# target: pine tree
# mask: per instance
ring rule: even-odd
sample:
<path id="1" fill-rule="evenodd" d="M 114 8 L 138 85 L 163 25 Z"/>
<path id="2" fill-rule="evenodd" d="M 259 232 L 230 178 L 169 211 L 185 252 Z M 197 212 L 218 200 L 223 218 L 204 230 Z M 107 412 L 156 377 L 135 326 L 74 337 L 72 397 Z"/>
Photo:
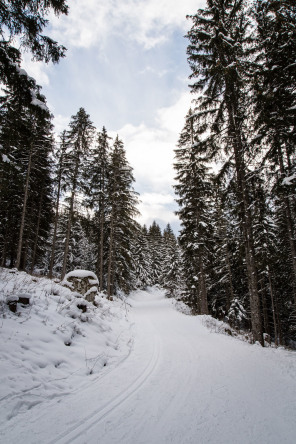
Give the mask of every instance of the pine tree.
<path id="1" fill-rule="evenodd" d="M 1 207 L 5 214 L 2 220 L 3 246 L 1 263 L 5 265 L 10 255 L 10 266 L 14 265 L 23 269 L 28 263 L 27 259 L 34 263 L 41 242 L 46 239 L 49 228 L 50 217 L 51 195 L 50 163 L 49 157 L 53 147 L 52 128 L 49 113 L 38 106 L 28 105 L 24 102 L 21 91 L 12 90 L 5 90 L 5 94 L 1 99 L 2 126 L 0 132 L 2 161 L 1 168 L 1 191 L 0 195 Z M 44 98 L 39 94 L 39 88 L 36 87 L 35 94 L 45 106 Z M 44 231 L 41 237 L 39 230 Z"/>
<path id="2" fill-rule="evenodd" d="M 163 257 L 164 253 L 162 232 L 159 225 L 154 220 L 152 224 L 149 228 L 148 233 L 149 251 L 150 249 L 151 266 L 150 270 L 151 280 L 152 286 L 157 284 L 162 285 L 163 268 Z"/>
<path id="3" fill-rule="evenodd" d="M 162 271 L 163 275 L 161 280 L 163 286 L 166 290 L 166 295 L 169 297 L 178 297 L 182 286 L 181 265 L 181 254 L 177 239 L 169 223 L 167 225 L 163 233 L 163 241 L 164 251 Z"/>
<path id="4" fill-rule="evenodd" d="M 136 288 L 144 289 L 148 286 L 152 286 L 151 275 L 151 257 L 148 238 L 148 231 L 145 225 L 142 228 L 140 225 L 136 225 L 137 229 L 135 233 L 134 239 L 132 243 L 132 255 L 134 275 L 134 281 L 133 286 Z"/>
<path id="5" fill-rule="evenodd" d="M 250 71 L 248 53 L 248 47 L 250 43 L 249 22 L 246 16 L 244 0 L 207 0 L 207 9 L 199 10 L 197 14 L 191 17 L 193 25 L 188 34 L 189 43 L 188 48 L 188 61 L 192 71 L 191 78 L 196 80 L 190 87 L 194 93 L 204 92 L 197 101 L 197 107 L 200 117 L 208 120 L 207 128 L 210 133 L 207 137 L 207 145 L 214 150 L 229 152 L 233 156 L 236 172 L 237 189 L 240 206 L 240 219 L 244 237 L 244 243 L 251 311 L 253 338 L 263 344 L 260 304 L 258 289 L 256 260 L 254 246 L 252 218 L 246 174 L 246 155 L 250 149 L 246 136 L 248 121 L 247 105 L 248 101 L 246 73 Z"/>
<path id="6" fill-rule="evenodd" d="M 238 246 L 241 242 L 241 234 L 239 228 L 239 222 L 237 216 L 227 203 L 231 204 L 235 207 L 237 204 L 234 198 L 234 194 L 231 188 L 231 181 L 225 189 L 222 184 L 216 178 L 216 182 L 214 202 L 215 201 L 213 219 L 214 217 L 213 252 L 211 279 L 211 289 L 210 293 L 211 305 L 211 311 L 215 317 L 223 320 L 230 308 L 232 302 L 238 294 L 237 287 L 234 286 L 234 269 L 238 270 L 237 264 L 234 260 L 236 251 Z M 238 287 L 239 294 L 241 294 L 241 287 Z"/>
<path id="7" fill-rule="evenodd" d="M 84 269 L 96 272 L 95 266 L 96 262 L 96 245 L 92 242 L 93 237 L 89 231 L 93 229 L 93 227 L 91 227 L 92 223 L 88 217 L 76 211 L 73 216 L 73 222 L 71 232 L 71 238 L 69 246 L 68 263 L 68 267 L 73 270 L 74 269 Z"/>
<path id="8" fill-rule="evenodd" d="M 3 84 L 12 89 L 17 89 L 22 92 L 23 99 L 26 105 L 34 104 L 38 104 L 38 99 L 34 93 L 35 83 L 20 66 L 22 50 L 29 50 L 35 60 L 48 62 L 50 61 L 57 63 L 61 57 L 65 56 L 66 47 L 59 45 L 51 38 L 42 34 L 43 29 L 48 23 L 46 16 L 52 10 L 56 15 L 67 14 L 68 8 L 65 0 L 42 0 L 37 2 L 33 0 L 2 0 L 0 8 L 0 79 Z M 21 44 L 21 50 L 14 46 L 13 43 L 18 36 Z"/>
<path id="9" fill-rule="evenodd" d="M 58 223 L 59 215 L 59 211 L 61 192 L 63 182 L 62 180 L 64 169 L 64 159 L 66 151 L 66 131 L 63 131 L 60 137 L 60 142 L 59 149 L 56 151 L 55 156 L 58 160 L 56 167 L 55 176 L 56 193 L 55 204 L 54 228 L 53 231 L 52 244 L 48 274 L 49 278 L 52 278 L 53 269 L 55 256 L 55 250 L 57 234 Z"/>
<path id="10" fill-rule="evenodd" d="M 295 196 L 289 178 L 295 178 L 296 166 L 295 160 L 296 130 L 296 95 L 295 86 L 296 76 L 295 69 L 296 47 L 296 6 L 294 1 L 288 0 L 283 1 L 275 0 L 268 2 L 257 0 L 254 6 L 254 14 L 257 25 L 257 58 L 254 71 L 254 77 L 256 124 L 257 133 L 255 140 L 257 144 L 264 148 L 264 160 L 272 173 L 270 178 L 276 183 L 274 190 L 278 195 L 286 225 L 287 251 L 289 255 L 286 260 L 291 266 L 293 284 L 292 293 L 296 312 L 296 267 L 295 218 Z"/>
<path id="11" fill-rule="evenodd" d="M 126 293 L 130 292 L 132 279 L 132 263 L 131 250 L 132 240 L 135 234 L 136 230 L 134 218 L 138 213 L 136 207 L 138 199 L 133 187 L 134 177 L 133 179 L 132 169 L 127 160 L 123 143 L 117 136 L 112 149 L 110 159 L 110 171 L 109 188 L 108 192 L 110 209 L 108 225 L 109 225 L 109 246 L 108 259 L 107 282 L 107 293 L 109 298 L 120 289 Z"/>
<path id="12" fill-rule="evenodd" d="M 65 175 L 67 178 L 66 190 L 69 194 L 68 203 L 68 221 L 65 240 L 65 246 L 63 263 L 61 275 L 62 280 L 66 273 L 68 256 L 71 231 L 75 200 L 79 191 L 83 189 L 83 169 L 85 166 L 85 161 L 93 139 L 94 127 L 90 119 L 90 117 L 83 108 L 80 108 L 77 114 L 73 116 L 69 125 L 70 129 L 67 133 L 66 146 L 67 144 L 67 151 L 65 154 Z"/>
<path id="13" fill-rule="evenodd" d="M 101 132 L 98 133 L 96 144 L 90 152 L 87 166 L 85 174 L 88 185 L 87 196 L 87 200 L 90 207 L 94 212 L 94 218 L 96 226 L 97 260 L 96 259 L 97 269 L 96 271 L 99 278 L 100 286 L 100 291 L 103 291 L 104 285 L 104 280 L 107 273 L 106 268 L 107 258 L 106 260 L 107 242 L 107 220 L 109 208 L 109 204 L 108 187 L 110 171 L 110 150 L 109 141 L 110 139 L 104 126 Z"/>
<path id="14" fill-rule="evenodd" d="M 195 133 L 195 118 L 190 109 L 186 117 L 186 123 L 181 133 L 175 154 L 176 160 L 174 166 L 177 172 L 175 189 L 178 196 L 177 202 L 180 208 L 178 214 L 181 220 L 180 244 L 183 249 L 183 258 L 186 276 L 186 281 L 189 303 L 197 313 L 204 314 L 208 314 L 208 299 L 207 268 L 212 227 L 211 226 L 211 178 L 208 165 L 209 157 L 207 146 L 199 140 L 198 134 Z"/>

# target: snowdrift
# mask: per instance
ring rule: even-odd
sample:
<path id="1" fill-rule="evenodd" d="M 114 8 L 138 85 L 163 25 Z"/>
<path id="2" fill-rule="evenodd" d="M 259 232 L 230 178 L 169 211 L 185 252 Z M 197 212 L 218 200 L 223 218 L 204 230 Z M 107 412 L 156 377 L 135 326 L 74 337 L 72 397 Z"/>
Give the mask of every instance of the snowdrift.
<path id="1" fill-rule="evenodd" d="M 64 396 L 73 391 L 79 390 L 106 372 L 129 354 L 132 346 L 131 332 L 128 317 L 128 309 L 124 301 L 119 300 L 109 301 L 100 294 L 95 298 L 95 305 L 54 281 L 44 278 L 37 278 L 22 272 L 0 268 L 0 325 L 1 339 L 0 362 L 0 423 L 36 406 L 40 403 Z M 11 311 L 9 304 L 19 300 L 16 312 Z M 27 296 L 27 304 L 22 303 L 21 295 Z"/>

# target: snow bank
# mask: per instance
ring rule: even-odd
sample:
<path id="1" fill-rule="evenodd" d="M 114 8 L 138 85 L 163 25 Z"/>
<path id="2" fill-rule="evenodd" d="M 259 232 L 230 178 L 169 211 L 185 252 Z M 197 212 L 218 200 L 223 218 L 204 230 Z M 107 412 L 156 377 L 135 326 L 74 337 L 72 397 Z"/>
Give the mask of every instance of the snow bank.
<path id="1" fill-rule="evenodd" d="M 24 273 L 0 268 L 0 329 L 1 339 L 0 362 L 0 424 L 44 402 L 64 396 L 100 377 L 103 372 L 123 359 L 130 353 L 131 335 L 127 310 L 122 301 L 115 300 L 111 303 L 100 295 L 96 297 L 96 306 L 83 298 L 76 297 L 72 291 L 46 278 L 37 278 Z M 16 301 L 25 293 L 30 301 L 29 305 L 17 304 L 17 313 L 12 313 L 7 302 Z"/>

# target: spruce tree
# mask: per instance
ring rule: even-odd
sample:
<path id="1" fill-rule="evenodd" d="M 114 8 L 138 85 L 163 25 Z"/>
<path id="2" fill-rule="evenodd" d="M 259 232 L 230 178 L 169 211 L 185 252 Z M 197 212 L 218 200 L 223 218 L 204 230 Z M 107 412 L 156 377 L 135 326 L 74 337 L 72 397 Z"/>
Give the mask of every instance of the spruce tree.
<path id="1" fill-rule="evenodd" d="M 256 0 L 254 6 L 254 14 L 257 26 L 257 43 L 256 50 L 257 57 L 254 70 L 254 86 L 255 92 L 254 96 L 256 117 L 255 126 L 257 130 L 255 141 L 257 145 L 264 149 L 264 163 L 269 165 L 270 178 L 275 184 L 274 191 L 278 194 L 277 198 L 282 208 L 281 212 L 285 220 L 286 227 L 287 249 L 288 254 L 287 262 L 291 264 L 293 286 L 292 291 L 296 312 L 296 278 L 295 205 L 295 194 L 294 190 L 296 166 L 295 160 L 296 130 L 296 95 L 295 88 L 296 74 L 295 69 L 296 47 L 296 7 L 295 2 L 291 0 L 266 2 L 261 0 Z"/>
<path id="2" fill-rule="evenodd" d="M 108 219 L 108 229 L 109 235 L 108 240 L 109 244 L 107 278 L 107 293 L 109 298 L 119 290 L 121 290 L 127 293 L 131 290 L 132 274 L 132 263 L 131 250 L 132 240 L 136 232 L 136 228 L 134 218 L 138 213 L 136 206 L 138 202 L 137 194 L 133 188 L 134 179 L 132 169 L 127 160 L 123 143 L 117 136 L 112 149 L 110 157 L 110 176 L 108 190 L 110 212 Z"/>
<path id="3" fill-rule="evenodd" d="M 164 249 L 162 233 L 159 225 L 154 220 L 152 224 L 149 228 L 148 233 L 148 239 L 150 252 L 151 264 L 150 275 L 151 273 L 151 282 L 153 286 L 157 284 L 162 285 L 163 269 L 163 261 Z"/>
<path id="4" fill-rule="evenodd" d="M 207 271 L 209 252 L 211 245 L 211 234 L 212 230 L 211 221 L 211 177 L 208 164 L 209 160 L 209 154 L 207 150 L 207 145 L 200 141 L 198 135 L 194 132 L 195 120 L 191 110 L 190 110 L 186 117 L 186 123 L 181 133 L 175 155 L 176 160 L 174 166 L 177 172 L 175 189 L 178 196 L 177 201 L 180 207 L 178 212 L 181 222 L 180 243 L 183 250 L 183 257 L 186 273 L 186 282 L 188 297 L 190 304 L 197 313 L 204 314 L 208 314 L 208 298 Z"/>
<path id="5" fill-rule="evenodd" d="M 63 174 L 65 166 L 64 165 L 64 161 L 66 150 L 66 131 L 63 131 L 60 137 L 60 141 L 59 148 L 55 152 L 55 158 L 58 158 L 57 163 L 55 166 L 54 183 L 55 187 L 55 207 L 54 224 L 52 242 L 48 274 L 49 278 L 52 278 L 53 270 L 55 255 L 55 249 L 56 245 L 57 233 L 59 214 L 59 210 L 61 194 L 63 182 Z"/>
<path id="6" fill-rule="evenodd" d="M 99 278 L 101 292 L 105 288 L 104 281 L 107 273 L 106 266 L 107 260 L 106 256 L 107 248 L 107 221 L 109 209 L 109 202 L 108 187 L 110 172 L 110 148 L 109 143 L 110 139 L 104 126 L 99 134 L 98 132 L 96 144 L 89 153 L 88 160 L 85 172 L 85 179 L 87 184 L 86 199 L 88 205 L 94 212 L 94 220 L 96 227 L 96 240 L 97 248 L 96 271 Z"/>
<path id="7" fill-rule="evenodd" d="M 189 43 L 188 48 L 188 56 L 189 65 L 192 71 L 191 78 L 195 80 L 191 87 L 194 93 L 203 93 L 197 101 L 197 109 L 204 121 L 210 133 L 207 137 L 208 146 L 215 150 L 228 152 L 233 156 L 235 165 L 238 197 L 240 204 L 240 220 L 243 232 L 251 311 L 252 329 L 255 340 L 263 344 L 260 304 L 258 289 L 257 272 L 252 220 L 252 215 L 249 198 L 248 183 L 246 179 L 246 155 L 250 149 L 246 136 L 249 116 L 247 112 L 248 96 L 246 73 L 250 71 L 248 47 L 250 43 L 249 22 L 246 13 L 244 0 L 207 0 L 207 7 L 191 17 L 193 25 L 188 34 Z"/>
<path id="8" fill-rule="evenodd" d="M 1 190 L 0 194 L 1 208 L 5 215 L 2 220 L 3 249 L 1 262 L 4 266 L 10 256 L 10 265 L 19 268 L 24 268 L 28 264 L 26 259 L 35 262 L 38 245 L 42 239 L 46 239 L 49 228 L 47 224 L 50 220 L 51 213 L 50 209 L 51 195 L 50 163 L 49 158 L 53 148 L 52 127 L 48 112 L 39 106 L 29 105 L 23 99 L 22 92 L 15 89 L 7 89 L 1 99 L 1 111 L 2 123 L 0 131 L 1 147 Z M 39 92 L 37 86 L 34 93 L 45 108 L 45 99 Z M 42 237 L 38 236 L 40 229 L 45 231 Z M 36 233 L 35 223 L 38 227 Z M 48 214 L 44 215 L 47 210 Z"/>
<path id="9" fill-rule="evenodd" d="M 162 271 L 163 275 L 161 280 L 163 286 L 166 290 L 166 295 L 169 297 L 178 297 L 182 286 L 181 265 L 181 254 L 177 239 L 169 223 L 167 225 L 163 233 L 163 243 L 164 251 Z"/>
<path id="10" fill-rule="evenodd" d="M 37 2 L 33 0 L 2 0 L 0 7 L 0 79 L 3 84 L 10 88 L 17 89 L 22 92 L 23 99 L 27 105 L 39 103 L 34 93 L 34 89 L 35 83 L 20 66 L 21 62 L 21 50 L 25 51 L 29 50 L 35 60 L 48 62 L 50 61 L 57 63 L 61 57 L 64 57 L 66 49 L 64 46 L 58 44 L 51 38 L 43 34 L 43 30 L 48 24 L 46 17 L 51 10 L 57 15 L 68 13 L 68 7 L 65 0 L 42 0 Z M 12 45 L 16 37 L 20 40 L 20 49 Z"/>
<path id="11" fill-rule="evenodd" d="M 145 225 L 142 228 L 140 225 L 136 225 L 137 230 L 135 231 L 135 235 L 133 239 L 131 252 L 132 252 L 134 279 L 133 285 L 136 288 L 144 289 L 152 284 L 151 277 L 151 254 L 149 246 L 148 235 L 148 231 Z"/>
<path id="12" fill-rule="evenodd" d="M 94 133 L 94 127 L 90 119 L 90 117 L 83 108 L 80 108 L 77 114 L 73 116 L 69 124 L 70 130 L 68 131 L 66 140 L 67 150 L 65 154 L 65 168 L 64 172 L 66 179 L 65 189 L 69 193 L 68 204 L 68 222 L 65 237 L 65 245 L 63 263 L 61 275 L 62 280 L 66 273 L 70 239 L 75 201 L 79 191 L 83 190 L 83 171 L 86 162 L 86 158 L 92 142 Z"/>

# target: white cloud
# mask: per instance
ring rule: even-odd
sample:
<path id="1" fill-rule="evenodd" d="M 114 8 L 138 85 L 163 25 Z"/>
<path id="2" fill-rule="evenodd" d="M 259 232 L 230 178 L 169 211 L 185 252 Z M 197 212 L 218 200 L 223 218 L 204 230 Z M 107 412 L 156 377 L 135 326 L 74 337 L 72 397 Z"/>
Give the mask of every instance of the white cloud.
<path id="1" fill-rule="evenodd" d="M 185 115 L 186 115 L 190 107 L 192 98 L 191 94 L 188 92 L 181 94 L 181 95 L 173 106 L 165 107 L 158 110 L 157 114 L 157 118 L 162 129 L 167 131 L 173 135 L 179 134 L 184 124 Z"/>
<path id="2" fill-rule="evenodd" d="M 150 127 L 144 124 L 136 126 L 130 124 L 126 125 L 118 131 L 119 136 L 124 142 L 129 162 L 134 169 L 134 173 L 136 181 L 136 189 L 140 194 L 140 199 L 142 202 L 139 207 L 141 213 L 140 222 L 149 225 L 155 219 L 163 221 L 163 224 L 170 223 L 175 223 L 178 219 L 175 215 L 176 205 L 174 202 L 175 197 L 172 186 L 174 182 L 175 173 L 173 168 L 174 156 L 174 152 L 178 139 L 179 134 L 184 124 L 184 118 L 190 106 L 190 93 L 182 93 L 179 98 L 172 106 L 159 109 L 156 114 L 155 125 Z"/>
<path id="3" fill-rule="evenodd" d="M 49 78 L 48 73 L 51 68 L 50 66 L 45 64 L 46 63 L 40 62 L 32 61 L 32 56 L 28 53 L 24 53 L 23 55 L 22 66 L 27 72 L 29 76 L 33 77 L 39 85 L 48 85 L 49 83 Z"/>
<path id="4" fill-rule="evenodd" d="M 54 126 L 54 130 L 57 137 L 65 130 L 68 129 L 68 126 L 70 122 L 70 116 L 68 117 L 59 114 L 55 116 L 54 117 L 53 122 Z"/>
<path id="5" fill-rule="evenodd" d="M 128 159 L 133 168 L 136 181 L 135 188 L 140 193 L 142 218 L 140 222 L 149 224 L 155 219 L 177 224 L 175 213 L 173 187 L 175 173 L 173 167 L 175 146 L 191 101 L 190 94 L 180 92 L 186 89 L 186 73 L 183 68 L 186 55 L 184 50 L 184 60 L 179 58 L 184 40 L 182 37 L 191 25 L 186 19 L 186 14 L 194 14 L 198 8 L 205 4 L 205 0 L 88 0 L 84 2 L 80 0 L 70 0 L 69 16 L 50 17 L 50 32 L 55 40 L 69 48 L 65 66 L 68 67 L 66 82 L 62 76 L 55 76 L 55 81 L 69 96 L 62 102 L 57 100 L 56 111 L 64 115 L 75 112 L 75 108 L 69 112 L 69 106 L 85 106 L 99 129 L 102 124 L 116 129 L 126 148 Z M 55 119 L 57 132 L 68 125 L 70 119 L 59 116 Z M 172 102 L 173 106 L 162 106 Z M 166 41 L 167 45 L 157 46 Z"/>
<path id="6" fill-rule="evenodd" d="M 157 112 L 154 126 L 148 127 L 144 124 L 136 126 L 130 124 L 126 125 L 118 131 L 119 136 L 123 139 L 127 152 L 127 156 L 134 169 L 137 184 L 142 188 L 142 186 L 154 192 L 165 193 L 172 186 L 174 175 L 173 166 L 174 151 L 178 138 L 180 132 L 184 124 L 184 118 L 190 106 L 190 93 L 182 93 L 176 102 L 172 106 L 159 109 Z"/>
<path id="7" fill-rule="evenodd" d="M 151 67 L 152 66 L 148 66 L 146 67 L 140 71 L 139 70 L 139 74 L 144 75 L 142 74 L 150 73 L 154 75 L 159 78 L 161 78 L 167 74 L 168 74 L 169 71 L 166 69 L 160 71 Z"/>
<path id="8" fill-rule="evenodd" d="M 178 225 L 178 217 L 174 214 L 174 210 L 176 206 L 173 194 L 146 193 L 144 193 L 140 197 L 141 201 L 139 208 L 141 215 L 138 220 L 141 224 L 145 224 L 148 226 L 150 226 L 154 220 L 161 224 L 163 229 L 168 223 Z"/>
<path id="9" fill-rule="evenodd" d="M 64 42 L 66 46 L 70 44 L 82 47 L 89 47 L 95 45 L 102 44 L 107 37 L 111 34 L 116 35 L 136 41 L 147 49 L 154 47 L 169 38 L 169 34 L 178 27 L 184 30 L 188 28 L 188 24 L 186 24 L 186 15 L 195 13 L 198 8 L 205 4 L 205 0 L 123 0 L 90 0 L 83 2 L 80 0 L 72 0 L 70 3 L 70 8 L 68 16 L 62 16 L 59 18 L 52 16 L 50 19 L 53 29 L 55 37 Z"/>

